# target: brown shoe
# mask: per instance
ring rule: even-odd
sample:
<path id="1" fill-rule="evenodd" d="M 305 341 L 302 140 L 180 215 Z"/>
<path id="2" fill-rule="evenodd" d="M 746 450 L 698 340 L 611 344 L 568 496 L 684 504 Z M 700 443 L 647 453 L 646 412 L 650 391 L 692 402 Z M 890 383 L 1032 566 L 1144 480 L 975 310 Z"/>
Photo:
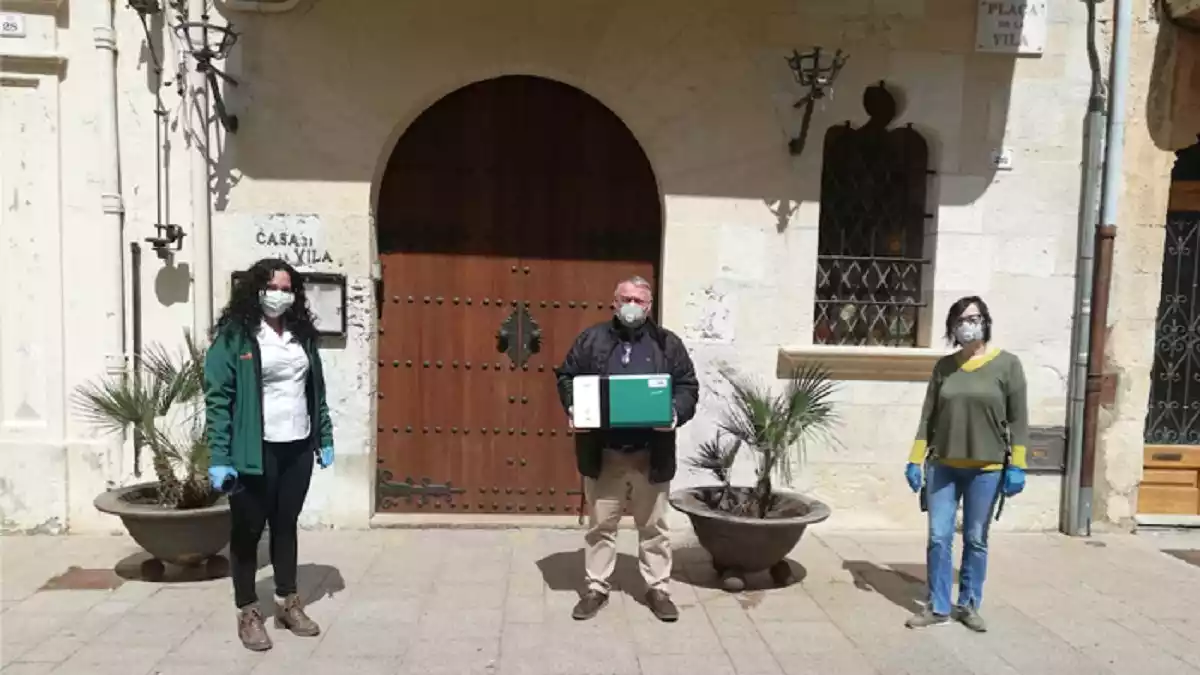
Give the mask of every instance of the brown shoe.
<path id="1" fill-rule="evenodd" d="M 645 600 L 647 605 L 655 616 L 662 621 L 667 622 L 673 622 L 679 619 L 679 611 L 666 592 L 658 589 L 651 589 L 646 593 Z"/>
<path id="2" fill-rule="evenodd" d="M 609 598 L 607 594 L 594 590 L 588 590 L 580 599 L 574 608 L 572 615 L 575 620 L 588 620 L 594 618 L 598 613 L 608 602 Z"/>
<path id="3" fill-rule="evenodd" d="M 276 604 L 276 610 L 274 622 L 276 628 L 289 630 L 297 636 L 310 637 L 319 635 L 320 631 L 319 625 L 305 614 L 301 606 L 298 595 L 292 594 L 285 598 L 282 605 Z"/>
<path id="4" fill-rule="evenodd" d="M 271 649 L 273 645 L 265 629 L 263 616 L 257 606 L 252 605 L 240 610 L 238 622 L 238 636 L 244 646 L 248 649 L 254 651 L 265 651 Z"/>

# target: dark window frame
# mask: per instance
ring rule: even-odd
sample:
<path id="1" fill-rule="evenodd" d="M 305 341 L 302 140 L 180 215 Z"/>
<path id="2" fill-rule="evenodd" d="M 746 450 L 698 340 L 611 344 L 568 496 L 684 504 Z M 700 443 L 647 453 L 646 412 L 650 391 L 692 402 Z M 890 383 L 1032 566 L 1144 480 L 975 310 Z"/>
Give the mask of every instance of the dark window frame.
<path id="1" fill-rule="evenodd" d="M 910 125 L 894 129 L 887 128 L 895 116 L 895 101 L 882 82 L 867 89 L 863 102 L 871 119 L 856 129 L 848 121 L 827 131 L 824 138 L 813 331 L 813 343 L 827 345 L 921 347 L 921 322 L 927 303 L 923 285 L 924 269 L 933 262 L 925 253 L 928 185 L 928 146 L 923 136 Z"/>

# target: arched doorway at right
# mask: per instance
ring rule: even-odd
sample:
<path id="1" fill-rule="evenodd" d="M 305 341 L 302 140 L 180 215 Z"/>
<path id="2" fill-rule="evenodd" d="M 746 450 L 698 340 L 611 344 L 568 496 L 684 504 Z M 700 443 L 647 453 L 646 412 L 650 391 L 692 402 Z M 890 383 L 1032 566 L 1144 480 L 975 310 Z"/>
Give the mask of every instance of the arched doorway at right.
<path id="1" fill-rule="evenodd" d="M 1144 440 L 1144 476 L 1139 488 L 1137 511 L 1141 515 L 1200 516 L 1200 141 L 1178 152 L 1172 172 L 1163 256 L 1161 293 L 1156 318 L 1155 346 Z"/>

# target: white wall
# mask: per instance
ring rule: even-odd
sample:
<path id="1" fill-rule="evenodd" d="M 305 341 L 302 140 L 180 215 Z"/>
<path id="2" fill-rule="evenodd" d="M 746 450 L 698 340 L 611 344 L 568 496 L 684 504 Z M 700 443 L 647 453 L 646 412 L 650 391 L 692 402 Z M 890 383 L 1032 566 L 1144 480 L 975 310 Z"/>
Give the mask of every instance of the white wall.
<path id="1" fill-rule="evenodd" d="M 218 309 L 225 300 L 229 273 L 259 258 L 254 229 L 271 221 L 311 230 L 331 259 L 312 268 L 348 275 L 350 291 L 349 337 L 324 351 L 339 454 L 334 469 L 316 474 L 304 524 L 365 527 L 373 506 L 374 430 L 373 192 L 392 146 L 407 124 L 441 96 L 473 81 L 511 72 L 543 75 L 580 87 L 614 109 L 642 143 L 660 182 L 665 203 L 664 322 L 686 338 L 704 382 L 710 384 L 720 359 L 765 378 L 774 378 L 778 348 L 811 342 L 821 145 L 825 128 L 847 120 L 862 124 L 861 91 L 882 78 L 901 101 L 899 124 L 911 123 L 927 137 L 937 175 L 930 181 L 931 245 L 937 259 L 926 320 L 934 330 L 954 298 L 976 292 L 992 303 L 998 343 L 1023 358 L 1029 379 L 1033 425 L 1062 425 L 1068 366 L 1081 125 L 1088 79 L 1080 3 L 1053 0 L 1046 54 L 1032 59 L 974 53 L 974 4 L 955 0 L 727 3 L 704 1 L 546 3 L 526 2 L 389 3 L 323 0 L 280 15 L 231 15 L 242 36 L 227 66 L 243 83 L 228 96 L 243 125 L 234 138 L 215 133 L 214 285 Z M 48 168 L 36 191 L 50 210 L 62 208 L 63 272 L 47 267 L 36 291 L 64 286 L 66 337 L 51 318 L 39 326 L 34 355 L 0 338 L 0 373 L 5 384 L 0 433 L 6 481 L 0 494 L 7 530 L 70 522 L 73 531 L 116 526 L 90 513 L 90 497 L 107 481 L 126 481 L 129 460 L 117 448 L 94 455 L 96 466 L 68 473 L 66 445 L 101 447 L 63 413 L 65 391 L 103 369 L 103 355 L 90 348 L 87 318 L 106 309 L 88 306 L 87 272 L 117 259 L 88 249 L 86 236 L 98 211 L 92 156 L 95 82 L 88 78 L 92 3 L 78 3 L 57 36 L 72 62 L 60 86 L 62 170 Z M 832 504 L 835 525 L 849 527 L 920 527 L 921 517 L 901 475 L 924 389 L 923 383 L 849 382 L 842 387 L 842 449 L 813 448 L 801 485 Z M 121 140 L 128 241 L 154 234 L 153 111 L 136 16 L 122 5 L 118 13 Z M 189 238 L 171 268 L 146 254 L 142 282 L 146 339 L 178 343 L 190 323 Z M 790 107 L 800 94 L 783 57 L 815 44 L 851 53 L 831 100 L 817 110 L 803 156 L 790 158 L 786 141 L 799 130 L 800 113 Z M 1059 478 L 1034 476 L 1025 495 L 1011 501 L 1001 527 L 1055 527 Z M 66 371 L 59 383 L 39 394 L 48 420 L 35 435 L 14 432 L 11 387 L 41 387 L 14 373 L 33 368 Z M 186 122 L 171 89 L 171 219 L 189 228 Z M 711 433 L 717 394 L 702 397 L 700 417 L 679 435 L 683 454 Z M 6 293 L 0 320 L 34 311 L 54 315 L 57 295 L 49 307 L 26 294 Z M 989 157 L 1002 146 L 1012 151 L 1014 170 L 996 174 Z M 59 250 L 44 227 L 28 246 Z M 21 114 L 50 103 L 26 97 Z M 18 232 L 5 214 L 0 240 Z M 63 191 L 56 199 L 53 176 L 61 174 Z M 703 480 L 683 470 L 680 484 Z M 4 152 L 6 190 L 12 154 Z"/>

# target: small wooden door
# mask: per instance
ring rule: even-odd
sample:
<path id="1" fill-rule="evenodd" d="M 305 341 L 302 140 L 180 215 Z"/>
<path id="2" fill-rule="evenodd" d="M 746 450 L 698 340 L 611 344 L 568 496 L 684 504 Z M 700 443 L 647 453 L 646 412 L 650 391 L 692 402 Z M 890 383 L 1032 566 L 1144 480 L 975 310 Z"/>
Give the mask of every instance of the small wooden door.
<path id="1" fill-rule="evenodd" d="M 661 224 L 656 182 L 641 147 L 611 111 L 579 90 L 541 78 L 511 76 L 481 82 L 452 93 L 427 110 L 403 136 L 393 154 L 381 186 L 378 214 L 379 247 L 383 273 L 379 362 L 377 511 L 559 514 L 579 511 L 580 499 L 572 440 L 557 395 L 553 371 L 582 329 L 611 317 L 610 302 L 617 281 L 638 274 L 655 283 L 660 256 Z"/>

